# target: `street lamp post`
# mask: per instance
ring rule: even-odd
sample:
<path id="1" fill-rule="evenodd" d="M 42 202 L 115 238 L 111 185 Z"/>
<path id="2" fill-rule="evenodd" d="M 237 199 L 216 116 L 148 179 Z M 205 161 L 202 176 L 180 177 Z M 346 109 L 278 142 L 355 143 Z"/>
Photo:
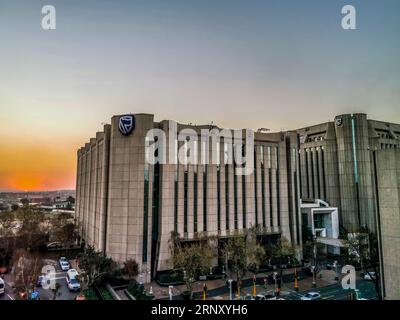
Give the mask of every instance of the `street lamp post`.
<path id="1" fill-rule="evenodd" d="M 278 293 L 277 278 L 278 273 L 276 272 L 274 272 L 273 275 L 273 277 L 275 281 L 275 293 L 276 297 L 278 294 L 276 293 Z"/>
<path id="2" fill-rule="evenodd" d="M 316 283 L 315 268 L 317 267 L 313 266 L 311 268 L 313 276 L 312 287 L 314 288 L 316 287 Z"/>
<path id="3" fill-rule="evenodd" d="M 173 294 L 172 289 L 173 291 L 173 287 L 171 284 L 169 287 L 169 299 L 172 300 L 173 300 Z"/>
<path id="4" fill-rule="evenodd" d="M 338 273 L 338 262 L 336 259 L 333 264 L 333 265 L 335 269 L 335 281 L 338 281 L 339 280 Z"/>
<path id="5" fill-rule="evenodd" d="M 233 280 L 231 279 L 228 280 L 229 286 L 229 292 L 230 292 L 229 296 L 229 300 L 232 300 L 232 284 Z"/>

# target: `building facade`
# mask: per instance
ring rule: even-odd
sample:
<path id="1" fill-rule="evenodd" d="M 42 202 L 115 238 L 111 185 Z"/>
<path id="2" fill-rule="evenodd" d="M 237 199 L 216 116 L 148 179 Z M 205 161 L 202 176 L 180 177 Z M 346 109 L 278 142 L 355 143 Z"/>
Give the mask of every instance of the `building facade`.
<path id="1" fill-rule="evenodd" d="M 224 137 L 216 142 L 217 148 L 211 148 L 215 143 L 211 135 L 204 140 L 203 130 L 221 130 L 213 125 L 199 126 L 187 125 L 169 121 L 154 122 L 154 116 L 150 114 L 114 116 L 109 124 L 78 151 L 76 199 L 76 218 L 81 228 L 81 234 L 86 243 L 105 253 L 120 263 L 134 258 L 146 274 L 153 276 L 159 271 L 171 269 L 169 240 L 173 231 L 184 241 L 195 241 L 205 235 L 217 237 L 221 243 L 236 233 L 255 226 L 260 226 L 265 241 L 274 241 L 285 236 L 301 253 L 301 213 L 299 207 L 299 181 L 298 137 L 295 131 L 275 133 L 254 132 L 254 146 L 244 151 L 253 155 L 251 173 L 246 175 L 235 174 L 238 165 L 235 161 L 226 163 L 228 152 L 240 148 Z M 205 154 L 210 161 L 191 163 L 148 163 L 149 147 L 160 138 L 148 135 L 151 129 L 161 129 L 169 143 L 164 156 L 169 159 L 171 153 L 185 145 L 185 139 L 177 139 L 175 130 L 171 130 L 171 125 L 178 132 L 185 132 L 198 138 L 193 156 L 199 158 Z M 210 160 L 217 149 L 217 164 Z M 243 147 L 247 143 L 243 137 Z"/>
<path id="2" fill-rule="evenodd" d="M 382 295 L 387 299 L 391 299 L 400 300 L 400 149 L 394 150 L 381 150 L 375 153 L 375 169 L 377 185 L 377 197 L 378 235 L 381 262 L 380 267 Z"/>
<path id="3" fill-rule="evenodd" d="M 359 231 L 360 227 L 368 227 L 372 232 L 376 232 L 376 197 L 374 175 L 374 153 L 379 150 L 400 148 L 400 125 L 381 121 L 369 120 L 366 114 L 346 114 L 335 117 L 334 121 L 299 129 L 300 151 L 301 199 L 320 199 L 339 209 L 340 231 L 344 234 Z"/>
<path id="4" fill-rule="evenodd" d="M 379 236 L 383 295 L 389 298 L 396 297 L 400 276 L 398 251 L 400 253 L 399 234 L 399 173 L 400 125 L 367 119 L 366 114 L 346 114 L 335 117 L 334 121 L 286 132 L 268 133 L 262 131 L 252 132 L 254 143 L 249 150 L 245 132 L 239 146 L 221 134 L 216 141 L 213 135 L 204 136 L 203 131 L 231 132 L 234 137 L 233 130 L 221 129 L 213 125 L 195 126 L 165 120 L 156 123 L 152 114 L 118 115 L 78 151 L 76 198 L 76 217 L 85 243 L 121 262 L 134 258 L 149 281 L 159 271 L 171 269 L 170 239 L 172 233 L 177 233 L 182 241 L 196 241 L 205 236 L 216 236 L 220 244 L 238 232 L 257 226 L 262 230 L 263 243 L 273 243 L 283 236 L 292 243 L 301 259 L 303 232 L 302 210 L 306 217 L 308 226 L 322 242 L 332 247 L 332 252 L 336 254 L 347 234 L 366 228 Z M 251 172 L 245 175 L 235 174 L 241 165 L 225 159 L 236 150 L 241 154 L 252 155 Z M 151 162 L 148 155 L 153 154 L 158 159 L 179 158 L 179 150 L 188 145 L 193 162 Z M 161 154 L 157 154 L 150 148 L 156 144 L 166 144 Z M 308 213 L 310 205 L 320 214 L 315 217 Z M 159 134 L 148 135 L 155 128 Z M 194 136 L 197 143 L 189 144 Z"/>

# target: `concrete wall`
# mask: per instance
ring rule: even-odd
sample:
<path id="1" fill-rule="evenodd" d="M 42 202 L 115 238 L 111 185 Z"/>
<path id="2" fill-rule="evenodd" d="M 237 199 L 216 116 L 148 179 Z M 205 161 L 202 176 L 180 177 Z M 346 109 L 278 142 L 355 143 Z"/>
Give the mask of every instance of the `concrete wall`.
<path id="1" fill-rule="evenodd" d="M 380 226 L 380 240 L 383 270 L 382 271 L 384 287 L 384 294 L 386 299 L 400 299 L 400 149 L 395 150 L 382 150 L 376 151 L 377 174 L 378 190 L 378 202 Z"/>

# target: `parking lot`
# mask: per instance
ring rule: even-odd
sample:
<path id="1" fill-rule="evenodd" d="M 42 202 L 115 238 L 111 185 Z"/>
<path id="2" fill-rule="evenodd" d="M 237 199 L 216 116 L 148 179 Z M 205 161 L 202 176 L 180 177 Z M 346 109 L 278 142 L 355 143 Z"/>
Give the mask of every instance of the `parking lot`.
<path id="1" fill-rule="evenodd" d="M 69 291 L 66 280 L 67 271 L 62 271 L 59 265 L 57 260 L 48 259 L 46 262 L 51 265 L 55 268 L 55 273 L 50 273 L 50 279 L 55 281 L 60 286 L 58 291 L 56 297 L 54 297 L 54 292 L 50 289 L 45 289 L 41 287 L 37 288 L 37 290 L 39 293 L 39 297 L 44 300 L 71 300 L 75 299 L 79 292 L 73 292 Z"/>

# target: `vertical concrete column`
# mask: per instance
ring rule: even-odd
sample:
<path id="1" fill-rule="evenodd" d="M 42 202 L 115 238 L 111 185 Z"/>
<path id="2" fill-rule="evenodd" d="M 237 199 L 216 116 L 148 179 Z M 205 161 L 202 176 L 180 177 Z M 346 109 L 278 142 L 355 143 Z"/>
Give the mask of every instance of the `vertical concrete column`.
<path id="1" fill-rule="evenodd" d="M 107 221 L 108 212 L 107 211 L 108 198 L 109 178 L 109 163 L 110 141 L 110 135 L 111 125 L 105 125 L 104 129 L 102 149 L 102 155 L 101 182 L 100 201 L 101 199 L 100 208 L 99 235 L 99 250 L 104 252 L 106 247 Z"/>
<path id="2" fill-rule="evenodd" d="M 323 147 L 324 170 L 325 174 L 326 192 L 326 199 L 331 206 L 338 207 L 341 214 L 341 193 L 340 189 L 339 176 L 338 153 L 337 148 L 336 137 L 335 124 L 331 123 L 328 126 L 325 143 Z M 342 219 L 340 214 L 339 218 Z"/>
<path id="3" fill-rule="evenodd" d="M 80 207 L 79 209 L 80 193 L 80 189 L 81 167 L 81 163 L 80 148 L 77 152 L 77 161 L 76 178 L 75 197 L 75 208 L 74 217 L 76 221 L 79 221 L 79 213 Z"/>
<path id="4" fill-rule="evenodd" d="M 342 222 L 347 228 L 348 232 L 357 232 L 359 229 L 358 204 L 355 200 L 357 198 L 356 193 L 357 193 L 355 179 L 356 172 L 355 171 L 355 166 L 353 144 L 352 116 L 349 114 L 345 115 L 342 115 L 335 118 L 335 122 L 339 123 L 336 119 L 340 117 L 341 119 L 341 125 L 336 125 L 337 149 L 338 162 L 342 165 L 339 165 L 339 180 L 341 196 L 341 212 Z"/>
<path id="5" fill-rule="evenodd" d="M 86 200 L 86 150 L 83 146 L 83 148 L 81 148 L 81 163 L 82 167 L 81 178 L 81 189 L 80 220 L 80 226 L 79 224 L 80 233 L 83 239 L 85 239 L 85 226 L 84 224 L 85 220 Z"/>
<path id="6" fill-rule="evenodd" d="M 178 182 L 179 180 L 178 187 L 178 224 L 177 222 L 179 236 L 183 237 L 184 235 L 184 173 L 185 173 L 183 164 L 179 164 L 178 169 L 179 173 Z M 180 150 L 180 148 L 183 144 L 182 142 L 178 142 L 179 148 Z"/>
<path id="7" fill-rule="evenodd" d="M 189 238 L 193 238 L 194 234 L 194 215 L 193 217 L 194 211 L 194 165 L 188 165 L 188 190 L 187 195 L 188 193 L 187 206 L 187 226 L 188 236 Z"/>
<path id="8" fill-rule="evenodd" d="M 299 152 L 300 150 L 299 157 L 299 168 L 301 172 L 300 178 L 301 190 L 300 198 L 304 199 L 307 198 L 308 198 L 308 187 L 306 179 L 306 155 L 305 148 L 304 148 L 300 146 Z"/>
<path id="9" fill-rule="evenodd" d="M 265 181 L 264 185 L 265 191 L 265 197 L 264 202 L 265 200 L 266 220 L 266 225 L 268 228 L 268 232 L 272 231 L 273 224 L 271 224 L 272 210 L 271 211 L 272 200 L 271 202 L 272 196 L 272 188 L 269 187 L 272 186 L 272 176 L 269 171 L 273 172 L 271 167 L 272 163 L 271 155 L 271 151 L 267 151 L 272 149 L 270 145 L 268 145 L 267 147 L 266 145 L 264 152 L 265 160 L 264 169 Z"/>
<path id="10" fill-rule="evenodd" d="M 198 168 L 198 213 L 197 218 L 198 216 L 197 222 L 197 226 L 198 232 L 203 232 L 204 228 L 203 214 L 204 210 L 203 203 L 203 177 L 204 169 L 205 169 L 204 165 L 199 165 Z"/>
<path id="11" fill-rule="evenodd" d="M 254 168 L 256 165 L 256 161 L 254 158 L 254 164 L 253 171 L 250 175 L 246 175 L 245 178 L 245 187 L 246 209 L 246 227 L 247 229 L 252 227 L 255 226 L 255 181 L 254 177 L 256 173 L 255 174 Z M 254 156 L 254 150 L 255 152 L 254 148 L 251 152 L 252 152 L 252 156 Z"/>
<path id="12" fill-rule="evenodd" d="M 79 217 L 80 213 L 80 206 L 81 194 L 80 196 L 81 188 L 81 153 L 80 149 L 78 149 L 77 154 L 77 170 L 76 183 L 76 187 L 75 194 L 76 192 L 75 200 L 75 210 L 74 217 L 75 221 L 79 223 L 80 219 Z"/>
<path id="13" fill-rule="evenodd" d="M 241 230 L 243 229 L 243 215 L 242 190 L 242 176 L 236 174 L 236 170 L 234 168 L 234 175 L 236 175 L 237 204 L 237 213 L 238 229 Z"/>
<path id="14" fill-rule="evenodd" d="M 323 174 L 324 170 L 323 168 L 322 151 L 321 147 L 317 149 L 318 165 L 318 170 L 319 176 L 318 174 L 319 188 L 319 198 L 325 201 L 327 201 L 326 198 L 324 191 L 326 187 L 324 184 Z"/>
<path id="15" fill-rule="evenodd" d="M 308 192 L 309 198 L 310 198 L 314 199 L 315 197 L 313 185 L 314 179 L 313 175 L 312 158 L 312 150 L 311 148 L 307 148 L 306 151 L 307 162 L 308 182 Z"/>
<path id="16" fill-rule="evenodd" d="M 209 166 L 208 164 L 207 177 L 207 235 L 216 235 L 217 233 L 217 192 L 216 165 L 211 163 L 211 159 Z M 211 156 L 211 151 L 210 154 Z"/>
<path id="17" fill-rule="evenodd" d="M 228 181 L 229 201 L 229 233 L 232 234 L 235 230 L 235 210 L 234 205 L 235 207 L 234 192 L 234 168 L 233 164 L 228 164 L 226 169 L 228 172 L 228 176 L 227 174 L 229 181 Z"/>
<path id="18" fill-rule="evenodd" d="M 89 233 L 89 224 L 88 226 L 89 216 L 90 190 L 90 186 L 91 176 L 90 178 L 91 170 L 91 159 L 90 144 L 86 142 L 85 147 L 86 158 L 86 162 L 85 189 L 85 200 L 84 221 L 84 230 L 85 240 L 87 244 L 90 241 L 88 231 Z"/>
<path id="19" fill-rule="evenodd" d="M 262 177 L 261 160 L 261 156 L 263 157 L 263 161 L 265 166 L 265 159 L 264 155 L 265 154 L 261 155 L 261 148 L 260 146 L 256 146 L 256 152 L 255 165 L 256 169 L 255 171 L 256 183 L 255 187 L 257 191 L 257 195 L 255 195 L 255 202 L 253 203 L 257 203 L 257 206 L 255 214 L 257 218 L 256 220 L 257 224 L 262 226 L 263 224 L 263 219 L 265 219 L 265 217 L 263 217 L 263 206 L 262 185 Z"/>
<path id="20" fill-rule="evenodd" d="M 220 181 L 219 185 L 220 191 L 219 189 L 220 199 L 219 209 L 220 211 L 220 235 L 225 236 L 226 234 L 226 201 L 225 194 L 226 196 L 225 179 L 225 172 L 224 151 L 224 143 L 220 143 L 220 160 L 219 171 Z"/>
<path id="21" fill-rule="evenodd" d="M 380 273 L 384 283 L 384 295 L 386 300 L 400 300 L 400 294 L 399 290 L 400 284 L 400 252 L 398 248 L 400 247 L 400 217 L 399 213 L 400 209 L 400 149 L 388 149 L 376 151 L 376 162 L 377 182 L 379 203 L 378 212 L 379 212 L 380 228 L 381 266 Z"/>
<path id="22" fill-rule="evenodd" d="M 276 176 L 277 178 L 276 159 L 276 150 L 275 146 L 271 146 L 271 150 L 270 154 L 271 158 L 271 181 L 272 189 L 271 187 L 272 193 L 272 212 L 273 228 L 274 232 L 279 230 L 278 221 L 278 210 L 277 212 L 278 207 L 277 194 L 277 183 Z"/>
<path id="23" fill-rule="evenodd" d="M 96 139 L 91 137 L 90 142 L 90 152 L 91 156 L 90 169 L 90 195 L 89 206 L 88 211 L 89 209 L 88 222 L 88 243 L 92 246 L 94 246 L 94 242 L 95 224 L 94 222 L 96 214 L 96 184 L 97 162 L 97 154 Z"/>
<path id="24" fill-rule="evenodd" d="M 313 168 L 313 175 L 314 193 L 314 198 L 316 198 L 320 199 L 319 185 L 319 181 L 318 170 L 319 170 L 318 165 L 318 159 L 317 161 L 318 153 L 317 148 L 313 147 L 312 149 L 311 147 L 312 164 Z"/>
<path id="25" fill-rule="evenodd" d="M 279 186 L 278 184 L 279 191 L 279 199 L 276 200 L 281 202 L 280 203 L 279 207 L 280 211 L 280 220 L 281 234 L 285 237 L 290 241 L 293 239 L 290 228 L 290 220 L 289 215 L 292 214 L 289 210 L 289 198 L 288 194 L 289 190 L 288 179 L 289 179 L 288 174 L 290 174 L 290 167 L 288 167 L 288 162 L 289 150 L 287 150 L 286 137 L 282 137 L 285 139 L 279 143 L 279 154 L 277 160 L 279 163 Z"/>

